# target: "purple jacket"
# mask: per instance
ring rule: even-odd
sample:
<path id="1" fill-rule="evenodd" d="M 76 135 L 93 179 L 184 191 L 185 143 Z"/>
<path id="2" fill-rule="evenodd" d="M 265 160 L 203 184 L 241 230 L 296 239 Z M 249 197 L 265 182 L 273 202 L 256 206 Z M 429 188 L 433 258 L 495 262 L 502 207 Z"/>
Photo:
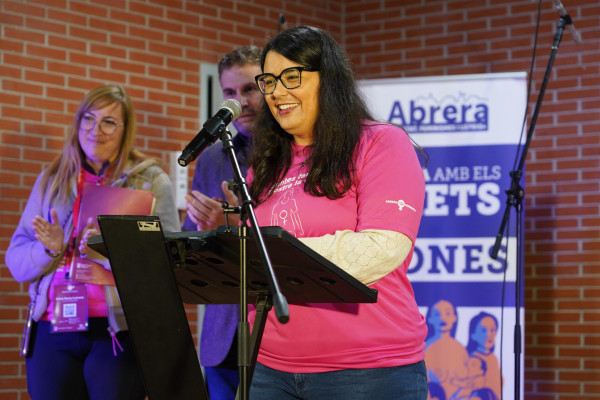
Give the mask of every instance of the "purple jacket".
<path id="1" fill-rule="evenodd" d="M 61 258 L 52 258 L 46 253 L 43 245 L 35 238 L 35 234 L 31 226 L 31 221 L 37 214 L 49 219 L 51 206 L 56 209 L 60 223 L 65 228 L 64 237 L 65 242 L 69 239 L 72 228 L 72 212 L 74 200 L 60 204 L 50 204 L 49 198 L 45 195 L 41 199 L 38 193 L 41 173 L 37 179 L 26 204 L 5 256 L 5 262 L 14 278 L 19 282 L 30 282 L 29 292 L 33 305 L 33 319 L 37 321 L 43 315 L 48 303 L 48 291 L 56 268 Z M 178 231 L 179 218 L 171 190 L 171 183 L 167 174 L 158 166 L 156 161 L 151 159 L 140 162 L 136 165 L 128 165 L 121 178 L 114 182 L 112 186 L 117 186 L 150 191 L 154 192 L 155 202 L 154 213 L 159 216 L 165 231 Z M 108 318 L 111 328 L 116 332 L 127 329 L 122 308 L 116 290 L 115 286 L 105 286 L 105 292 L 108 308 Z"/>

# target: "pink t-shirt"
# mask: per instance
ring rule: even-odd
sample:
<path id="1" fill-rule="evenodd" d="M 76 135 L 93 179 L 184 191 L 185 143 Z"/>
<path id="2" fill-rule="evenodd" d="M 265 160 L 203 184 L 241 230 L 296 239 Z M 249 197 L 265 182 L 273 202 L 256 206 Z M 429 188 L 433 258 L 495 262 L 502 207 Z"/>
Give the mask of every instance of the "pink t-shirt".
<path id="1" fill-rule="evenodd" d="M 426 324 L 418 309 L 407 275 L 407 269 L 412 257 L 412 250 L 405 263 L 370 287 L 378 290 L 378 301 L 374 304 L 323 304 L 289 305 L 290 321 L 286 324 L 279 323 L 273 311 L 269 312 L 257 361 L 272 368 L 295 373 L 325 372 L 333 370 L 400 366 L 424 360 Z M 254 210 L 261 226 L 279 225 L 297 237 L 316 237 L 342 230 L 362 231 L 366 229 L 397 230 L 415 241 L 424 205 L 424 175 L 409 137 L 398 128 L 385 124 L 366 126 L 357 155 L 355 185 L 343 198 L 335 200 L 311 196 L 304 192 L 303 186 L 308 170 L 302 164 L 306 157 L 306 148 L 294 146 L 295 155 L 292 166 L 272 196 Z M 255 313 L 253 309 L 249 315 L 250 324 L 254 322 Z M 248 180 L 252 179 L 251 171 Z"/>

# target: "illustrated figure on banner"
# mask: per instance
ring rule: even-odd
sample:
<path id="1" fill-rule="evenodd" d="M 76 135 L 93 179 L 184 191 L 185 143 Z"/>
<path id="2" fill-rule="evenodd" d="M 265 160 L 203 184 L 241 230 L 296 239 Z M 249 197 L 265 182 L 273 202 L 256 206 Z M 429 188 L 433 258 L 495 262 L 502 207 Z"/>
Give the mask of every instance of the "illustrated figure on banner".
<path id="1" fill-rule="evenodd" d="M 426 340 L 425 360 L 428 371 L 429 384 L 438 384 L 443 388 L 447 400 L 461 388 L 459 382 L 466 380 L 469 375 L 467 368 L 468 362 L 468 354 L 464 346 L 455 339 L 458 317 L 454 305 L 446 300 L 439 300 L 429 308 L 426 317 L 428 328 L 428 334 Z"/>
<path id="2" fill-rule="evenodd" d="M 434 303 L 428 310 L 426 317 L 429 330 L 427 339 L 426 358 L 429 382 L 429 399 L 465 400 L 478 398 L 494 400 L 499 399 L 501 395 L 501 380 L 498 360 L 494 352 L 496 335 L 498 327 L 497 320 L 492 314 L 481 312 L 470 320 L 468 343 L 466 348 L 455 338 L 458 319 L 458 315 L 456 309 L 452 303 L 442 299 Z"/>
<path id="3" fill-rule="evenodd" d="M 466 350 L 473 359 L 475 357 L 480 359 L 485 363 L 486 367 L 483 384 L 477 388 L 488 388 L 493 391 L 494 395 L 499 399 L 502 394 L 502 381 L 500 368 L 498 359 L 494 352 L 498 327 L 498 322 L 496 317 L 489 313 L 482 311 L 470 320 L 469 339 Z"/>

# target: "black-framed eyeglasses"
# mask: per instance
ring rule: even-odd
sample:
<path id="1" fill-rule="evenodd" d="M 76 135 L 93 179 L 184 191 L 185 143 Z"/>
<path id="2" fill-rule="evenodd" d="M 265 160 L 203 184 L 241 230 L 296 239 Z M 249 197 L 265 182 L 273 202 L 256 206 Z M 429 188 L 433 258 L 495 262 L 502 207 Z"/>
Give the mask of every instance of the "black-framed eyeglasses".
<path id="1" fill-rule="evenodd" d="M 273 93 L 277 84 L 277 80 L 280 80 L 286 89 L 295 89 L 301 85 L 301 71 L 319 71 L 311 67 L 291 67 L 283 70 L 279 76 L 276 76 L 270 73 L 264 73 L 256 76 L 255 79 L 260 91 L 266 95 Z"/>
<path id="2" fill-rule="evenodd" d="M 107 135 L 111 135 L 117 132 L 118 128 L 123 126 L 123 124 L 111 118 L 102 118 L 99 123 L 100 130 Z M 80 128 L 86 130 L 90 130 L 94 128 L 97 122 L 97 120 L 95 116 L 91 114 L 85 114 L 79 118 L 80 124 Z"/>

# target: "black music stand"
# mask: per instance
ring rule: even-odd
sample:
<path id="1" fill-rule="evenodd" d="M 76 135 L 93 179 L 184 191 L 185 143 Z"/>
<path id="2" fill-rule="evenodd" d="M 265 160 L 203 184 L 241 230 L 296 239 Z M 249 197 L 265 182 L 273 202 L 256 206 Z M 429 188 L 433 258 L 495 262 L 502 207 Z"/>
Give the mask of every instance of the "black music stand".
<path id="1" fill-rule="evenodd" d="M 215 231 L 163 233 L 157 216 L 99 216 L 98 220 L 102 235 L 93 237 L 88 241 L 88 245 L 109 258 L 150 400 L 163 399 L 208 399 L 193 341 L 182 302 L 192 304 L 240 304 L 240 243 L 236 231 L 221 226 Z M 290 304 L 317 303 L 373 303 L 377 301 L 377 291 L 369 288 L 309 248 L 281 227 L 262 227 L 261 231 L 282 291 Z M 271 307 L 271 295 L 266 274 L 255 241 L 249 240 L 246 268 L 248 287 L 248 302 L 253 301 L 257 311 L 251 338 L 250 354 L 249 383 L 252 376 L 268 311 Z M 154 348 L 160 339 L 161 349 Z"/>
<path id="2" fill-rule="evenodd" d="M 109 258 L 136 356 L 149 400 L 179 400 L 190 399 L 209 400 L 187 318 L 172 269 L 170 258 L 165 249 L 165 239 L 158 217 L 143 217 L 99 216 L 98 221 L 102 235 L 90 238 L 88 246 Z"/>

